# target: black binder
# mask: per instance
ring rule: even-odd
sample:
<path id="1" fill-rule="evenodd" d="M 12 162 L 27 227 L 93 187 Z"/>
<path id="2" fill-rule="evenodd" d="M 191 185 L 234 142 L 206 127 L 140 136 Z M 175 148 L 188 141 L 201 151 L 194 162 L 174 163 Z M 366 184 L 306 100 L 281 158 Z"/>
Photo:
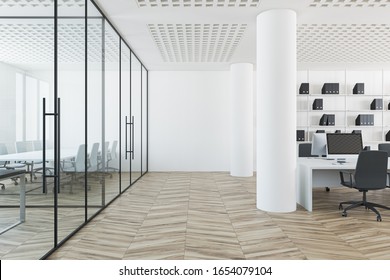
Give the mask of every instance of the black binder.
<path id="1" fill-rule="evenodd" d="M 305 131 L 303 130 L 297 130 L 296 142 L 297 141 L 305 141 Z"/>
<path id="2" fill-rule="evenodd" d="M 364 83 L 356 83 L 353 89 L 353 94 L 364 94 Z"/>
<path id="3" fill-rule="evenodd" d="M 390 141 L 390 130 L 389 130 L 386 135 L 385 138 L 386 141 Z"/>
<path id="4" fill-rule="evenodd" d="M 327 125 L 330 126 L 334 126 L 335 124 L 335 115 L 333 114 L 328 114 L 327 117 Z"/>
<path id="5" fill-rule="evenodd" d="M 324 126 L 334 126 L 335 124 L 335 115 L 333 114 L 323 114 L 320 120 L 319 125 Z"/>
<path id="6" fill-rule="evenodd" d="M 320 120 L 319 125 L 322 126 L 327 125 L 328 118 L 327 114 L 323 114 Z"/>
<path id="7" fill-rule="evenodd" d="M 301 83 L 299 90 L 299 94 L 309 94 L 309 83 Z"/>
<path id="8" fill-rule="evenodd" d="M 378 99 L 374 99 L 371 103 L 370 108 L 372 110 L 382 110 L 383 108 L 383 100 L 379 98 Z"/>
<path id="9" fill-rule="evenodd" d="M 313 102 L 312 109 L 315 110 L 322 110 L 323 108 L 323 99 L 315 99 Z"/>
<path id="10" fill-rule="evenodd" d="M 374 115 L 372 114 L 359 114 L 355 120 L 355 125 L 360 126 L 373 126 L 374 124 Z"/>
<path id="11" fill-rule="evenodd" d="M 322 88 L 322 94 L 339 94 L 339 83 L 324 83 L 323 87 Z"/>

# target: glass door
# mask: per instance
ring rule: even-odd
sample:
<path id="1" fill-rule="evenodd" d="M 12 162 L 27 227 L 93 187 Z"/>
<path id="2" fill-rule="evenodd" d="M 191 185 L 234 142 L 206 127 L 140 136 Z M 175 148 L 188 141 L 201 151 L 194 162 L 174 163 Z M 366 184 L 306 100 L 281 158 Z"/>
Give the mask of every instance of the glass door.
<path id="1" fill-rule="evenodd" d="M 133 183 L 141 177 L 142 169 L 142 115 L 141 111 L 142 89 L 142 64 L 132 52 L 131 57 L 131 182 Z"/>
<path id="2" fill-rule="evenodd" d="M 56 155 L 59 162 L 59 166 L 53 166 L 59 169 L 59 185 L 55 194 L 57 198 L 58 241 L 62 240 L 85 222 L 85 199 L 86 191 L 85 187 L 86 177 L 87 150 L 86 139 L 86 83 L 85 79 L 86 75 L 86 51 L 85 36 L 86 32 L 85 23 L 85 4 L 76 7 L 70 8 L 66 5 L 58 5 L 57 50 L 57 75 L 58 79 L 57 88 L 58 98 L 55 102 L 55 110 L 58 114 L 55 130 L 57 137 L 57 141 L 56 145 L 60 154 Z M 52 166 L 47 169 L 48 175 L 54 173 Z"/>
<path id="3" fill-rule="evenodd" d="M 130 169 L 131 171 L 131 132 L 132 126 L 131 126 L 130 103 L 130 79 L 131 75 L 130 68 L 130 61 L 131 53 L 129 47 L 121 40 L 121 89 L 120 93 L 121 107 L 120 106 L 121 113 L 121 143 L 120 147 L 121 177 L 121 189 L 122 191 L 129 187 L 131 182 Z"/>

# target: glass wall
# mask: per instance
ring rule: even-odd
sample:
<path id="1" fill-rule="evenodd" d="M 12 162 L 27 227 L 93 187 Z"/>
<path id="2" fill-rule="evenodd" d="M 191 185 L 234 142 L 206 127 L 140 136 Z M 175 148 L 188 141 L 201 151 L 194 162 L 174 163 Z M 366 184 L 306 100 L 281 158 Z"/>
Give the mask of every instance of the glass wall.
<path id="1" fill-rule="evenodd" d="M 130 136 L 131 126 L 130 103 L 130 95 L 125 93 L 130 91 L 130 85 L 131 71 L 130 73 L 131 66 L 130 62 L 131 52 L 129 48 L 124 41 L 121 41 L 121 108 L 121 147 L 120 151 L 121 173 L 121 184 L 122 190 L 130 186 L 131 180 L 130 174 L 131 166 L 131 145 Z"/>
<path id="2" fill-rule="evenodd" d="M 143 65 L 142 68 L 142 94 L 141 98 L 142 108 L 141 106 L 142 116 L 141 120 L 142 122 L 142 128 L 141 126 L 142 132 L 142 174 L 145 174 L 148 170 L 148 128 L 147 130 L 148 124 L 148 95 L 147 97 L 148 89 L 148 73 L 145 67 Z"/>
<path id="3" fill-rule="evenodd" d="M 131 181 L 132 183 L 139 179 L 142 173 L 142 151 L 141 147 L 142 141 L 142 132 L 141 110 L 142 84 L 142 65 L 136 56 L 132 52 L 131 57 L 131 160 Z"/>
<path id="4" fill-rule="evenodd" d="M 120 35 L 92 1 L 80 0 L 75 4 L 65 4 L 65 0 L 35 2 L 38 7 L 18 1 L 10 1 L 14 5 L 2 6 L 0 12 L 0 115 L 4 121 L 0 123 L 0 175 L 9 172 L 25 171 L 26 180 L 24 184 L 15 176 L 0 177 L 0 243 L 2 247 L 0 259 L 36 259 L 45 258 L 137 180 L 147 172 L 147 70 Z M 26 201 L 25 220 L 20 223 L 21 199 L 23 184 L 26 190 Z"/>

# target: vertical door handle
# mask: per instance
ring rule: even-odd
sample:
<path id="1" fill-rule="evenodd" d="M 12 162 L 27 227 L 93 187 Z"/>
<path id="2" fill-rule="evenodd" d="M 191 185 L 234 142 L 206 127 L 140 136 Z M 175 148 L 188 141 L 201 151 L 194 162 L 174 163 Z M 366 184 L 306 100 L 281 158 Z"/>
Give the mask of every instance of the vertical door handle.
<path id="1" fill-rule="evenodd" d="M 128 126 L 132 124 L 129 122 L 128 121 L 128 116 L 125 116 L 125 157 L 126 161 L 128 159 L 127 155 L 129 155 L 127 154 L 132 152 L 129 150 L 128 149 Z"/>
<path id="2" fill-rule="evenodd" d="M 134 127 L 135 123 L 134 116 L 132 116 L 132 123 L 131 121 L 132 127 L 132 149 L 131 151 L 132 155 L 132 159 L 133 161 L 135 156 L 134 153 L 134 138 L 135 140 L 134 135 Z"/>

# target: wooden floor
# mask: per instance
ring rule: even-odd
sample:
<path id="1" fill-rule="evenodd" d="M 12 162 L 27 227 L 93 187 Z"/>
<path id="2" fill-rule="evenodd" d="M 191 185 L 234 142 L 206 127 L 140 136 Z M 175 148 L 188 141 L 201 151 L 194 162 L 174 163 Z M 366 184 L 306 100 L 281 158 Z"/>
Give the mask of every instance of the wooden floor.
<path id="1" fill-rule="evenodd" d="M 45 195 L 42 191 L 42 180 L 39 178 L 32 183 L 27 181 L 26 185 L 26 221 L 23 223 L 0 235 L 0 259 L 5 260 L 36 260 L 41 258 L 50 250 L 54 247 L 54 199 L 53 184 L 48 182 L 48 191 Z M 67 184 L 66 178 L 62 178 L 61 191 L 58 195 L 58 241 L 62 240 L 70 234 L 77 228 L 85 222 L 85 191 L 83 183 L 75 182 L 72 184 Z M 6 184 L 5 188 L 0 190 L 0 230 L 3 230 L 19 220 L 19 207 L 9 207 L 19 205 L 20 184 L 16 186 L 11 180 L 1 181 Z M 91 174 L 95 176 L 89 177 L 88 200 L 88 218 L 102 208 L 102 185 L 96 178 L 95 174 Z M 119 194 L 119 177 L 117 173 L 112 173 L 113 176 L 104 176 L 105 180 L 105 201 L 109 201 Z"/>
<path id="2" fill-rule="evenodd" d="M 380 210 L 383 221 L 377 223 L 375 214 L 363 208 L 351 211 L 347 217 L 342 217 L 338 207 L 339 202 L 353 198 L 360 199 L 361 193 L 345 188 L 333 188 L 327 193 L 323 188 L 314 190 L 314 211 L 310 213 L 299 207 L 295 212 L 282 214 L 268 213 L 256 209 L 255 198 L 255 178 L 235 178 L 226 173 L 148 173 L 144 177 L 52 255 L 49 259 L 140 259 L 277 259 L 390 259 L 390 210 Z M 368 199 L 380 203 L 390 205 L 390 189 L 368 193 Z"/>

